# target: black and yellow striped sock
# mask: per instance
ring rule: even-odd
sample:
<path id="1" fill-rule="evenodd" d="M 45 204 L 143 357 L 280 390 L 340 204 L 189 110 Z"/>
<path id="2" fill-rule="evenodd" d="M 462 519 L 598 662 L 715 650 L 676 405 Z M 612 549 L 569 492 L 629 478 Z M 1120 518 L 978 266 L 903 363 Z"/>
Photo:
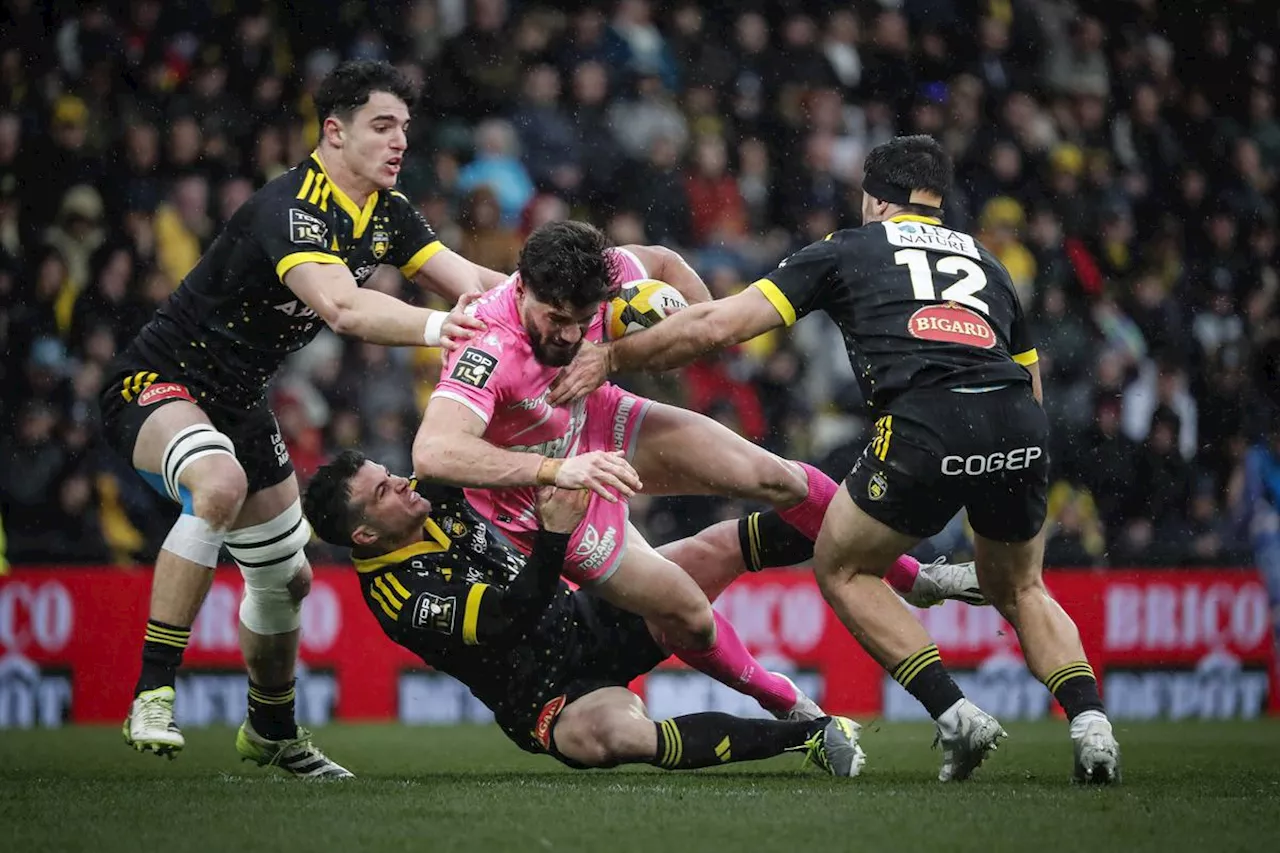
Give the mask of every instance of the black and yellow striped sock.
<path id="1" fill-rule="evenodd" d="M 1057 668 L 1043 681 L 1061 706 L 1069 720 L 1074 719 L 1080 713 L 1090 710 L 1104 711 L 1105 707 L 1101 699 L 1095 675 L 1090 665 L 1085 661 L 1074 661 Z"/>
<path id="2" fill-rule="evenodd" d="M 931 644 L 914 653 L 898 664 L 892 671 L 893 678 L 921 703 L 935 720 L 950 707 L 964 697 L 962 692 L 942 663 L 940 654 L 936 645 Z"/>
<path id="3" fill-rule="evenodd" d="M 149 620 L 145 629 L 141 672 L 135 688 L 135 695 L 165 686 L 171 687 L 175 685 L 176 673 L 190 638 L 190 627 L 179 627 L 155 620 Z"/>
<path id="4" fill-rule="evenodd" d="M 769 758 L 801 745 L 826 724 L 826 719 L 799 722 L 741 718 L 722 713 L 709 712 L 681 716 L 657 722 L 657 751 L 650 764 L 669 770 L 694 769 L 741 761 Z"/>
<path id="5" fill-rule="evenodd" d="M 791 566 L 810 560 L 813 555 L 814 543 L 780 517 L 776 511 L 771 510 L 766 512 L 754 512 L 738 519 L 738 537 L 747 571 L 757 572 L 765 568 Z"/>
<path id="6" fill-rule="evenodd" d="M 251 727 L 262 737 L 272 740 L 283 740 L 295 738 L 297 734 L 295 715 L 295 679 L 280 687 L 268 687 L 256 684 L 251 679 L 249 683 L 248 698 L 248 716 Z"/>

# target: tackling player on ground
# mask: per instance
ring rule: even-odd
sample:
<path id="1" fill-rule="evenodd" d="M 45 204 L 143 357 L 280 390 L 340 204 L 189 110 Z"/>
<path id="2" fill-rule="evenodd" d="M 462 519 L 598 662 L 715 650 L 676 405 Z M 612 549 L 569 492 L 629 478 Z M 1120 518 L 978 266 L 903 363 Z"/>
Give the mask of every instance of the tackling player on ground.
<path id="1" fill-rule="evenodd" d="M 744 719 L 720 713 L 691 714 L 655 723 L 626 684 L 669 657 L 643 619 L 560 581 L 572 535 L 585 515 L 589 492 L 542 488 L 535 504 L 536 521 L 532 551 L 526 559 L 466 501 L 462 490 L 393 476 L 358 452 L 347 451 L 319 470 L 308 486 L 303 505 L 320 538 L 351 549 L 366 602 L 388 636 L 435 668 L 460 680 L 489 708 L 508 737 L 526 751 L 549 754 L 571 767 L 609 767 L 625 763 L 648 763 L 667 769 L 689 769 L 768 757 L 799 749 L 833 775 L 856 776 L 865 759 L 856 739 L 857 724 L 839 717 L 787 720 Z M 785 563 L 808 557 L 808 544 L 773 516 L 749 543 L 748 519 L 719 523 L 695 537 L 662 547 L 661 554 L 689 571 L 692 579 L 712 600 L 749 567 L 750 554 Z M 800 553 L 785 553 L 796 544 Z"/>
<path id="2" fill-rule="evenodd" d="M 243 757 L 302 776 L 350 776 L 346 770 L 324 756 L 295 724 L 293 687 L 301 602 L 312 578 L 303 550 L 311 533 L 302 516 L 296 477 L 266 398 L 266 386 L 287 355 L 311 341 L 325 323 L 338 333 L 385 345 L 436 345 L 466 338 L 482 325 L 463 314 L 467 298 L 504 278 L 445 249 L 408 199 L 393 190 L 405 150 L 411 91 L 407 80 L 386 63 L 358 62 L 340 65 L 321 86 L 315 102 L 322 125 L 318 148 L 305 162 L 266 185 L 242 206 L 168 301 L 117 359 L 101 397 L 105 438 L 155 489 L 183 507 L 157 558 L 140 674 L 123 734 L 137 750 L 172 755 L 185 744 L 173 717 L 175 675 L 224 543 L 241 568 L 245 590 L 240 609 L 240 639 L 249 675 L 248 717 L 236 738 Z M 442 296 L 460 300 L 454 314 L 425 310 L 361 286 L 380 265 L 390 265 Z"/>
<path id="3" fill-rule="evenodd" d="M 1120 753 L 1075 625 L 1049 594 L 1042 580 L 1043 526 L 1046 508 L 1048 427 L 1034 347 L 1006 269 L 970 236 L 941 225 L 941 205 L 953 179 L 950 159 L 933 138 L 916 136 L 895 139 L 872 150 L 865 161 L 863 227 L 836 232 L 784 260 L 775 271 L 739 295 L 686 309 L 652 328 L 602 347 L 584 348 L 551 395 L 558 404 L 589 394 L 613 371 L 671 369 L 819 310 L 825 310 L 844 332 L 853 366 L 876 422 L 876 433 L 832 502 L 815 549 L 815 569 L 824 594 L 854 636 L 934 717 L 945 753 L 940 779 L 965 778 L 1004 733 L 996 721 L 963 697 L 922 626 L 895 602 L 875 577 L 891 574 L 894 558 L 937 531 L 963 506 L 974 532 L 980 590 L 1015 628 L 1030 670 L 1052 691 L 1069 718 L 1078 781 L 1116 781 Z"/>
<path id="4" fill-rule="evenodd" d="M 778 517 L 812 541 L 837 485 L 814 467 L 783 461 L 706 416 L 644 399 L 607 384 L 571 407 L 553 407 L 547 403 L 548 390 L 560 367 L 569 363 L 584 340 L 601 341 L 603 302 L 625 282 L 661 276 L 694 304 L 710 298 L 700 279 L 673 251 L 634 245 L 611 249 L 601 231 L 580 222 L 558 222 L 535 230 L 521 252 L 518 274 L 483 297 L 476 313 L 489 330 L 448 358 L 413 448 L 417 475 L 472 488 L 468 498 L 527 554 L 536 535 L 535 492 L 540 484 L 574 488 L 583 479 L 577 472 L 591 457 L 603 454 L 614 467 L 600 479 L 586 481 L 594 491 L 585 520 L 573 537 L 565 576 L 615 605 L 649 619 L 681 661 L 748 695 L 777 716 L 812 716 L 820 712 L 785 676 L 769 672 L 748 652 L 734 630 L 679 567 L 652 549 L 628 521 L 628 498 L 643 488 L 646 494 L 713 494 L 771 503 Z M 910 590 L 919 573 L 916 561 L 904 557 L 901 589 Z"/>

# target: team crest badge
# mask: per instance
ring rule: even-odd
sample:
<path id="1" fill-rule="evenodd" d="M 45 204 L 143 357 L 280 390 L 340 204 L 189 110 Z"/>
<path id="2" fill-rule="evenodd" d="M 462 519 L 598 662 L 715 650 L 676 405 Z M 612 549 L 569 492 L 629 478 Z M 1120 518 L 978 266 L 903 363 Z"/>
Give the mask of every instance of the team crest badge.
<path id="1" fill-rule="evenodd" d="M 459 521 L 454 520 L 451 526 L 451 535 L 455 537 L 462 537 L 467 531 L 466 525 Z"/>
<path id="2" fill-rule="evenodd" d="M 381 260 L 388 251 L 390 240 L 389 235 L 384 231 L 378 230 L 373 232 L 371 246 L 375 260 Z"/>
<path id="3" fill-rule="evenodd" d="M 877 501 L 882 500 L 886 494 L 888 485 L 885 476 L 880 472 L 876 472 L 870 477 L 867 488 L 867 493 L 870 500 Z"/>

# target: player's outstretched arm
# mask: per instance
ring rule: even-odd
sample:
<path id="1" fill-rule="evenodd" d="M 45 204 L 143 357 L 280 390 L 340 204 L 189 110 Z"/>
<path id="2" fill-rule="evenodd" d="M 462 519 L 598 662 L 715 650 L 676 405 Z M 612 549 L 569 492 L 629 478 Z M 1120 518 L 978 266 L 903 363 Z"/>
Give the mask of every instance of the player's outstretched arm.
<path id="1" fill-rule="evenodd" d="M 414 276 L 414 280 L 424 289 L 450 300 L 456 300 L 468 293 L 482 293 L 506 280 L 507 275 L 477 264 L 446 248 L 439 251 L 426 261 Z"/>
<path id="2" fill-rule="evenodd" d="M 644 267 L 650 278 L 667 283 L 679 291 L 689 305 L 693 305 L 711 301 L 712 296 L 705 283 L 698 274 L 684 259 L 679 253 L 664 246 L 625 245 L 621 248 L 635 255 Z"/>
<path id="3" fill-rule="evenodd" d="M 436 395 L 430 402 L 413 445 L 414 470 L 420 477 L 466 487 L 501 488 L 554 485 L 563 489 L 588 489 L 615 503 L 620 495 L 629 499 L 641 487 L 639 477 L 621 453 L 592 452 L 565 459 L 554 459 L 535 453 L 508 450 L 496 446 L 482 438 L 486 425 L 469 407 L 453 399 Z"/>
<path id="4" fill-rule="evenodd" d="M 610 373 L 640 370 L 659 372 L 687 365 L 710 352 L 743 342 L 784 324 L 784 319 L 763 293 L 754 287 L 733 296 L 688 307 L 650 328 L 604 345 L 594 346 L 585 343 L 571 364 L 560 372 L 552 386 L 548 402 L 554 405 L 565 405 L 586 395 L 605 382 Z"/>
<path id="5" fill-rule="evenodd" d="M 466 313 L 466 306 L 478 296 L 471 294 L 463 295 L 454 310 L 448 313 L 413 306 L 377 290 L 360 288 L 347 268 L 340 264 L 303 263 L 293 268 L 285 275 L 284 282 L 306 305 L 317 313 L 336 333 L 383 345 L 404 346 L 441 345 L 451 349 L 486 327 L 482 322 Z"/>

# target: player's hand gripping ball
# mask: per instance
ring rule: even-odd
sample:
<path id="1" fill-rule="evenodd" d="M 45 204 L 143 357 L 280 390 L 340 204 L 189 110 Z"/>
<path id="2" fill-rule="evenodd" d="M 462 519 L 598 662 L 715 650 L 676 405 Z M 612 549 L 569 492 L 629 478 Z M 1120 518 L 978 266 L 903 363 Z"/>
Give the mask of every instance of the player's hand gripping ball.
<path id="1" fill-rule="evenodd" d="M 617 295 L 608 304 L 606 333 L 609 340 L 615 340 L 650 327 L 669 316 L 688 306 L 687 301 L 676 288 L 664 282 L 651 279 L 642 279 L 624 284 Z"/>

